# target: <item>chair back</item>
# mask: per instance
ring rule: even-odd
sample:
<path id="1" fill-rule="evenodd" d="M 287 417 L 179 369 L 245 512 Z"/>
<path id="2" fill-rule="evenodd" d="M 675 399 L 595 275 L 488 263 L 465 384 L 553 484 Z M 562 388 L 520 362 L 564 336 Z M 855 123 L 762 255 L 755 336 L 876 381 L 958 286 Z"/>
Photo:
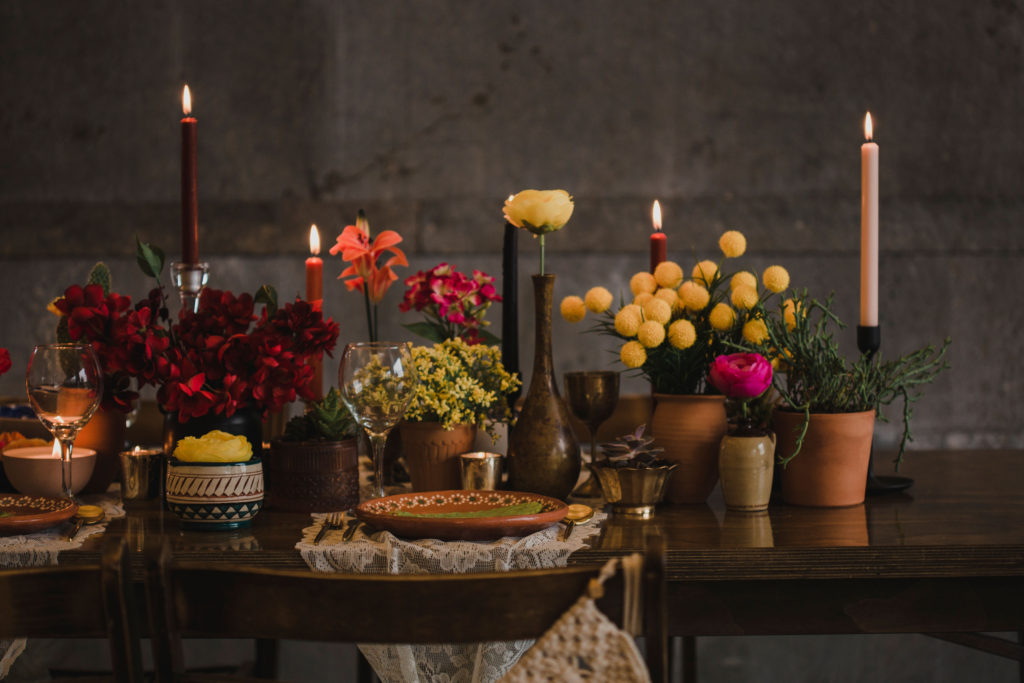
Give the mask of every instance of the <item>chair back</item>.
<path id="1" fill-rule="evenodd" d="M 117 682 L 132 683 L 143 680 L 141 658 L 136 619 L 129 579 L 129 557 L 124 536 L 107 531 L 100 564 L 24 568 L 0 570 L 0 639 L 24 637 L 67 638 L 106 638 L 109 644 L 114 678 Z"/>
<path id="2" fill-rule="evenodd" d="M 577 601 L 601 570 L 595 566 L 472 574 L 416 575 L 372 575 L 332 574 L 257 568 L 227 568 L 218 564 L 175 560 L 166 541 L 157 552 L 147 553 L 146 579 L 154 658 L 159 681 L 173 681 L 185 673 L 181 639 L 217 637 L 375 643 L 402 643 L 473 642 L 538 638 Z M 655 681 L 663 680 L 666 646 L 663 554 L 648 552 L 644 581 L 645 627 L 648 666 Z M 622 577 L 618 574 L 606 582 L 598 607 L 617 623 L 622 624 Z"/>

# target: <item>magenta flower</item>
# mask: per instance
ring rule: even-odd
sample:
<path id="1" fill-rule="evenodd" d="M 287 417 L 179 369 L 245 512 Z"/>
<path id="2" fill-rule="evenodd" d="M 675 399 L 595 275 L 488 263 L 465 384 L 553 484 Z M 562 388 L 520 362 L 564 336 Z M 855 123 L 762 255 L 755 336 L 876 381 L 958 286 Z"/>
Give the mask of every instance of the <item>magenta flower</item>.
<path id="1" fill-rule="evenodd" d="M 709 380 L 713 386 L 728 397 L 742 400 L 754 398 L 761 395 L 772 383 L 772 368 L 770 362 L 758 353 L 736 353 L 716 357 L 709 368 Z"/>

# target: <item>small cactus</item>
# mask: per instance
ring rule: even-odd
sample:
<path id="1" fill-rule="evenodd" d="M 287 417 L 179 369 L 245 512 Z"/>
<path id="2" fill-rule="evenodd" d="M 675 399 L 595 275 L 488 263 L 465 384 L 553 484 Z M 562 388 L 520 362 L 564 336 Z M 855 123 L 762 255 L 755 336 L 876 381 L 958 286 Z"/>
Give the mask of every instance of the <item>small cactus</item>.
<path id="1" fill-rule="evenodd" d="M 619 468 L 626 467 L 644 469 L 653 468 L 669 464 L 658 456 L 665 451 L 662 447 L 653 446 L 654 438 L 644 435 L 646 424 L 639 426 L 634 433 L 619 437 L 615 440 L 601 444 L 601 450 L 605 456 L 605 463 L 609 466 Z"/>
<path id="2" fill-rule="evenodd" d="M 347 407 L 342 401 L 340 394 L 336 388 L 332 388 L 323 399 L 312 404 L 305 414 L 292 417 L 285 426 L 284 441 L 339 441 L 351 438 L 356 435 L 356 424 Z"/>

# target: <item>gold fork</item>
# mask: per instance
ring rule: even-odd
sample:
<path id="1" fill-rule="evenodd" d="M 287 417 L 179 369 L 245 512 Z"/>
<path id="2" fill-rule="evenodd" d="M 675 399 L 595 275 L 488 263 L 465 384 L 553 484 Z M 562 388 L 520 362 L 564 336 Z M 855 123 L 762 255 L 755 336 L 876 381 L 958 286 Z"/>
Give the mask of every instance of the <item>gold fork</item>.
<path id="1" fill-rule="evenodd" d="M 314 545 L 318 544 L 323 538 L 328 530 L 340 530 L 344 525 L 344 512 L 333 512 L 327 514 L 324 518 L 321 526 L 313 541 Z"/>

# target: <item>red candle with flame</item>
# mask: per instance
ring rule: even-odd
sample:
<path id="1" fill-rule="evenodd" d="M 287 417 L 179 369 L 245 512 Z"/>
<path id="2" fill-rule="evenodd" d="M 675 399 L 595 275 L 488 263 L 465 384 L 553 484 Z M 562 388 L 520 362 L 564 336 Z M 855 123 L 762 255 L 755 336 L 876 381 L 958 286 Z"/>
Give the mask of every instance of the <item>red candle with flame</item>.
<path id="1" fill-rule="evenodd" d="M 309 245 L 311 256 L 306 259 L 305 263 L 306 285 L 306 298 L 316 310 L 322 310 L 323 262 L 319 256 L 320 250 L 320 240 L 318 230 L 315 224 L 310 227 L 309 238 Z M 310 387 L 316 399 L 320 399 L 323 395 L 322 378 L 322 360 L 316 360 L 313 365 L 314 375 Z"/>
<path id="2" fill-rule="evenodd" d="M 181 193 L 182 211 L 182 261 L 189 264 L 199 263 L 198 244 L 197 176 L 197 120 L 191 115 L 192 111 L 191 95 L 187 85 L 183 88 L 182 104 L 184 116 L 181 121 L 182 137 Z"/>
<path id="3" fill-rule="evenodd" d="M 658 264 L 666 260 L 667 256 L 667 239 L 665 235 L 662 231 L 662 219 L 660 203 L 655 199 L 652 208 L 652 220 L 653 230 L 650 240 L 650 271 L 653 273 Z"/>

